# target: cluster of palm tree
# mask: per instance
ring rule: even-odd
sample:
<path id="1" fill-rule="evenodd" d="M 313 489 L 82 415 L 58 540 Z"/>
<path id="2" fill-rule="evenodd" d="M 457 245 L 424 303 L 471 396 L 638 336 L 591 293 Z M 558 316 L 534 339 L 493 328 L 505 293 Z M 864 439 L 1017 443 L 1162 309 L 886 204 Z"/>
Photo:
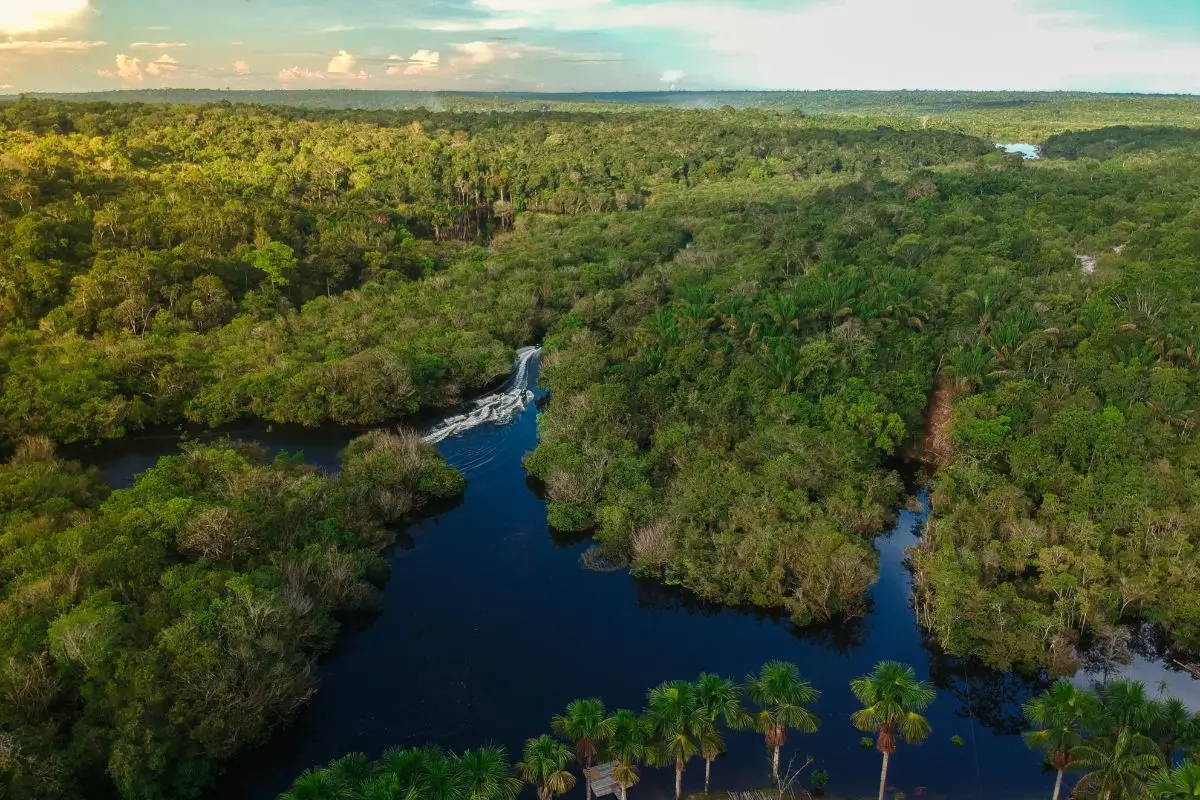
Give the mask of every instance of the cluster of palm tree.
<path id="1" fill-rule="evenodd" d="M 672 680 L 650 690 L 641 715 L 625 708 L 608 715 L 602 701 L 594 698 L 573 701 L 550 723 L 553 733 L 572 744 L 573 748 L 546 734 L 527 741 L 518 773 L 522 779 L 536 786 L 540 800 L 548 800 L 571 789 L 576 782 L 568 767 L 576 759 L 586 772 L 599 758 L 613 762 L 613 780 L 620 786 L 621 800 L 627 800 L 627 791 L 640 781 L 639 766 L 674 767 L 676 799 L 683 796 L 683 776 L 688 763 L 697 756 L 705 762 L 705 792 L 709 790 L 713 762 L 726 750 L 724 732 L 753 729 L 761 734 L 771 755 L 772 778 L 781 782 L 780 756 L 791 731 L 814 733 L 820 724 L 811 707 L 822 694 L 799 674 L 795 664 L 772 660 L 742 682 L 703 672 L 696 681 Z M 874 733 L 876 745 L 883 757 L 880 787 L 881 800 L 886 786 L 888 763 L 900 738 L 915 744 L 930 734 L 929 722 L 919 713 L 934 700 L 933 687 L 917 679 L 913 668 L 897 662 L 881 662 L 872 673 L 851 681 L 850 688 L 864 707 L 852 715 L 852 722 L 861 730 Z"/>
<path id="2" fill-rule="evenodd" d="M 582 767 L 588 800 L 592 791 L 585 772 L 601 760 L 613 763 L 612 779 L 618 784 L 622 800 L 640 780 L 641 766 L 674 767 L 676 799 L 682 798 L 683 775 L 689 762 L 698 757 L 705 762 L 705 792 L 709 790 L 713 762 L 726 750 L 724 732 L 753 729 L 761 734 L 771 755 L 772 778 L 781 785 L 781 753 L 791 731 L 814 733 L 820 724 L 811 708 L 821 695 L 788 661 L 769 661 L 742 683 L 706 672 L 693 681 L 672 680 L 650 690 L 642 713 L 621 709 L 609 714 L 600 698 L 574 700 L 551 720 L 551 732 L 526 741 L 520 763 L 510 766 L 504 747 L 489 746 L 455 755 L 434 747 L 389 750 L 374 764 L 361 754 L 350 754 L 321 769 L 305 771 L 279 800 L 513 800 L 525 784 L 535 787 L 539 800 L 550 800 L 575 788 L 577 780 L 570 767 L 576 762 Z M 861 730 L 873 733 L 883 758 L 879 797 L 883 800 L 889 761 L 900 739 L 916 744 L 930 734 L 929 722 L 919 713 L 934 700 L 933 688 L 916 677 L 913 668 L 897 662 L 881 662 L 872 673 L 852 680 L 849 687 L 864 707 L 852 715 L 852 722 Z"/>
<path id="3" fill-rule="evenodd" d="M 514 800 L 525 784 L 513 774 L 505 748 L 496 746 L 483 747 L 456 755 L 432 746 L 420 748 L 394 748 L 387 750 L 377 762 L 371 762 L 361 753 L 349 754 L 320 769 L 307 770 L 296 779 L 289 791 L 280 795 L 278 800 Z"/>
<path id="4" fill-rule="evenodd" d="M 1025 706 L 1024 713 L 1034 728 L 1024 735 L 1029 747 L 1044 753 L 1047 762 L 1057 773 L 1053 798 L 1060 798 L 1066 772 L 1081 772 L 1072 795 L 1111 800 L 1132 800 L 1151 797 L 1157 800 L 1193 800 L 1200 797 L 1200 716 L 1193 716 L 1179 699 L 1150 698 L 1143 683 L 1120 679 L 1094 690 L 1079 687 L 1067 680 L 1060 680 Z M 1180 754 L 1187 756 L 1177 764 L 1173 760 Z"/>

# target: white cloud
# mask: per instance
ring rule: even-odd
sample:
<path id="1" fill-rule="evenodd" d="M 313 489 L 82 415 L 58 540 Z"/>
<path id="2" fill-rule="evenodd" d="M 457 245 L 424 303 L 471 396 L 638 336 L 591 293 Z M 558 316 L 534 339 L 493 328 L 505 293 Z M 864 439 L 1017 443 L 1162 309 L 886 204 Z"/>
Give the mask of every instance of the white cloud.
<path id="1" fill-rule="evenodd" d="M 158 58 L 147 65 L 145 70 L 147 74 L 155 77 L 164 78 L 169 76 L 177 70 L 179 62 L 168 54 L 162 54 Z"/>
<path id="2" fill-rule="evenodd" d="M 240 76 L 247 75 L 252 71 L 247 61 L 243 60 L 238 60 L 233 63 L 233 68 L 236 74 Z"/>
<path id="3" fill-rule="evenodd" d="M 570 31 L 653 29 L 676 32 L 702 48 L 697 54 L 724 83 L 769 88 L 820 89 L 894 88 L 1007 89 L 1078 88 L 1200 91 L 1200 42 L 1182 37 L 1172 41 L 1103 22 L 1094 14 L 1039 11 L 1026 0 L 826 0 L 805 7 L 780 10 L 740 6 L 729 0 L 675 0 L 619 5 L 607 0 L 473 0 L 476 7 L 501 19 L 529 19 L 530 27 Z"/>
<path id="4" fill-rule="evenodd" d="M 172 49 L 189 47 L 190 43 L 178 42 L 133 42 L 128 46 L 133 49 Z"/>
<path id="5" fill-rule="evenodd" d="M 11 84 L 0 84 L 0 90 L 4 90 L 13 88 Z"/>
<path id="6" fill-rule="evenodd" d="M 327 68 L 327 72 L 333 74 L 353 74 L 356 63 L 356 58 L 345 50 L 341 50 L 338 54 L 331 59 Z"/>
<path id="7" fill-rule="evenodd" d="M 162 79 L 167 78 L 175 74 L 179 67 L 179 62 L 168 54 L 162 54 L 156 59 L 144 64 L 141 59 L 124 54 L 117 54 L 116 59 L 116 68 L 109 70 L 102 69 L 97 71 L 100 76 L 110 78 L 118 79 L 128 84 L 144 82 L 146 76 Z"/>
<path id="8" fill-rule="evenodd" d="M 13 40 L 0 42 L 0 51 L 14 52 L 25 55 L 32 55 L 73 52 L 83 52 L 98 47 L 104 46 L 108 43 L 101 41 L 84 41 L 60 39 L 41 41 Z"/>
<path id="9" fill-rule="evenodd" d="M 15 35 L 67 28 L 75 26 L 83 22 L 93 11 L 90 0 L 0 0 L 0 34 Z"/>
<path id="10" fill-rule="evenodd" d="M 686 74 L 683 70 L 677 69 L 666 69 L 660 78 L 661 82 L 673 85 L 682 81 Z"/>
<path id="11" fill-rule="evenodd" d="M 521 58 L 526 48 L 522 46 L 500 42 L 475 41 L 453 45 L 456 55 L 451 61 L 451 67 L 457 67 L 488 64 L 498 60 L 513 60 Z"/>
<path id="12" fill-rule="evenodd" d="M 420 20 L 413 23 L 413 27 L 422 30 L 447 33 L 459 33 L 481 31 L 511 31 L 526 27 L 530 24 L 530 20 L 523 18 L 500 18 L 490 19 L 480 18 L 473 20 Z"/>
<path id="13" fill-rule="evenodd" d="M 326 71 L 326 77 L 360 81 L 365 81 L 370 77 L 364 70 L 359 70 L 356 74 L 355 70 L 357 63 L 357 58 L 346 50 L 342 50 L 329 61 Z"/>
<path id="14" fill-rule="evenodd" d="M 387 74 L 392 76 L 401 75 L 412 76 L 426 74 L 434 72 L 439 68 L 441 58 L 439 52 L 426 49 L 420 49 L 407 58 L 397 55 L 390 56 L 389 61 L 401 62 L 388 67 Z"/>
<path id="15" fill-rule="evenodd" d="M 127 83 L 135 83 L 142 82 L 144 78 L 140 59 L 119 53 L 116 57 L 116 70 L 97 70 L 99 76 L 119 79 Z"/>
<path id="16" fill-rule="evenodd" d="M 303 79 L 306 80 L 324 80 L 326 77 L 324 73 L 304 67 L 294 66 L 295 67 L 281 69 L 278 74 L 278 80 L 284 84 L 291 84 Z"/>

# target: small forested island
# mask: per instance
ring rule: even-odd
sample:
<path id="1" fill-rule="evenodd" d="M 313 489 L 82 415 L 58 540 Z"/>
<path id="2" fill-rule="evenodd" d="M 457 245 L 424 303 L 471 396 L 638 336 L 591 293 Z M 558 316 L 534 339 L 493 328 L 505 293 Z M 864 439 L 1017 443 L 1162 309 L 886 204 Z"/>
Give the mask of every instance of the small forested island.
<path id="1" fill-rule="evenodd" d="M 1186 705 L 1130 678 L 1096 687 L 1054 679 L 1150 630 L 1167 665 L 1195 670 L 1200 634 L 1200 98 L 959 92 L 439 95 L 438 112 L 397 93 L 154 92 L 95 97 L 19 97 L 0 104 L 0 797 L 199 798 L 232 762 L 290 724 L 320 688 L 320 659 L 378 612 L 408 527 L 456 502 L 474 481 L 415 431 L 503 384 L 521 347 L 541 345 L 537 438 L 521 461 L 554 535 L 590 543 L 577 567 L 626 571 L 641 585 L 676 587 L 706 609 L 752 609 L 812 637 L 872 614 L 881 561 L 875 541 L 927 497 L 928 518 L 910 550 L 913 612 L 931 649 L 958 667 L 1033 677 L 1018 719 L 995 723 L 1046 757 L 1055 794 L 1106 800 L 1195 796 L 1200 726 Z M 742 685 L 711 674 L 654 688 L 639 714 L 583 699 L 526 743 L 487 743 L 451 752 L 410 729 L 392 751 L 351 756 L 298 778 L 286 797 L 510 800 L 527 784 L 545 800 L 587 783 L 570 765 L 608 762 L 623 797 L 646 764 L 677 770 L 725 752 L 721 730 L 757 729 L 768 754 L 757 790 L 822 792 L 831 778 L 786 733 L 817 730 L 813 704 L 821 693 L 884 754 L 883 799 L 896 742 L 925 740 L 934 688 L 890 655 L 872 675 L 817 689 L 785 652 Z M 258 442 L 262 430 L 335 429 L 346 443 L 331 469 Z M 167 438 L 178 447 L 122 482 L 95 466 L 115 443 L 133 450 Z M 511 512 L 512 494 L 489 500 L 493 521 Z M 554 659 L 553 630 L 529 659 Z M 604 668 L 619 671 L 625 656 L 614 644 Z M 581 678 L 572 696 L 602 694 Z"/>

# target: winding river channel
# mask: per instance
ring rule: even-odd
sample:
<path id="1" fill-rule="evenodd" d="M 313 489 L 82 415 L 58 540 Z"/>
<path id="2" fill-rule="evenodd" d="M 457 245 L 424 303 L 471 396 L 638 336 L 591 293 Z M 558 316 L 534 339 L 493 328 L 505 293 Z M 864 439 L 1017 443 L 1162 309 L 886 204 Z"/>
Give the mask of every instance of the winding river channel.
<path id="1" fill-rule="evenodd" d="M 934 733 L 921 747 L 902 746 L 892 762 L 890 784 L 910 798 L 1047 798 L 1054 781 L 1022 743 L 1020 705 L 1045 679 L 998 673 L 943 656 L 926 642 L 915 622 L 905 552 L 919 537 L 927 512 L 901 511 L 893 531 L 878 539 L 881 574 L 865 618 L 844 624 L 802 629 L 767 613 L 707 606 L 686 593 L 617 573 L 590 572 L 578 565 L 587 540 L 553 533 L 547 528 L 545 500 L 522 469 L 522 456 L 535 446 L 537 408 L 530 402 L 514 410 L 509 423 L 484 423 L 436 444 L 446 459 L 468 476 L 464 501 L 413 526 L 391 553 L 393 570 L 381 613 L 351 626 L 320 668 L 320 691 L 291 727 L 234 763 L 211 797 L 268 800 L 287 788 L 297 773 L 353 750 L 376 756 L 388 746 L 433 742 L 455 750 L 494 741 L 517 755 L 524 739 L 547 731 L 549 718 L 573 698 L 598 695 L 611 707 L 641 708 L 645 690 L 659 682 L 713 671 L 740 678 L 770 659 L 792 660 L 824 694 L 815 710 L 824 723 L 817 735 L 792 735 L 784 754 L 829 772 L 831 795 L 873 795 L 878 786 L 878 755 L 863 747 L 848 718 L 855 705 L 846 683 L 884 658 L 906 661 L 938 686 L 938 699 L 929 711 Z M 177 451 L 176 438 L 136 437 L 79 454 L 101 468 L 114 486 L 126 485 L 160 456 Z M 729 752 L 713 766 L 713 790 L 746 789 L 769 784 L 769 764 L 760 738 L 754 733 L 732 734 Z M 309 460 L 335 470 L 337 452 L 360 431 L 341 429 L 305 431 L 260 428 L 232 433 L 277 450 L 302 451 Z M 1130 666 L 1097 665 L 1077 678 L 1086 681 L 1124 673 L 1145 681 L 1153 692 L 1159 682 L 1200 711 L 1200 682 L 1157 661 L 1148 645 L 1137 648 Z M 673 794 L 672 770 L 648 770 L 630 798 L 667 798 Z M 703 763 L 695 761 L 685 776 L 685 792 L 703 787 Z M 536 388 L 536 359 L 523 376 Z"/>

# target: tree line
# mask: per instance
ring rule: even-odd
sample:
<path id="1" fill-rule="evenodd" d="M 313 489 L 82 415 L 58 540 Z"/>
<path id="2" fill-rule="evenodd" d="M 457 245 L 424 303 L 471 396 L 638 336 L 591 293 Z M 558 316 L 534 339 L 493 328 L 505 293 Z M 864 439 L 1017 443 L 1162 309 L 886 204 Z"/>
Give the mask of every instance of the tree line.
<path id="1" fill-rule="evenodd" d="M 781 764 L 781 753 L 791 731 L 815 734 L 820 724 L 811 707 L 821 695 L 790 662 L 769 661 L 742 683 L 711 673 L 702 673 L 696 681 L 671 680 L 649 690 L 641 713 L 622 708 L 610 714 L 600 698 L 576 699 L 550 721 L 551 732 L 525 741 L 521 761 L 510 767 L 503 747 L 491 746 L 454 756 L 434 747 L 388 750 L 378 762 L 370 763 L 362 753 L 345 756 L 324 768 L 305 771 L 279 800 L 513 800 L 526 784 L 535 789 L 539 800 L 551 800 L 572 790 L 577 782 L 570 765 L 578 763 L 589 800 L 593 791 L 587 773 L 596 763 L 609 762 L 622 799 L 640 782 L 642 765 L 674 769 L 676 800 L 683 799 L 683 777 L 688 764 L 698 757 L 705 762 L 704 792 L 709 791 L 712 763 L 727 750 L 722 732 L 755 729 L 771 755 L 771 778 L 783 793 L 798 777 Z M 930 724 L 920 713 L 934 701 L 934 689 L 905 664 L 887 661 L 879 663 L 873 672 L 850 681 L 850 689 L 862 707 L 850 716 L 856 728 L 873 735 L 873 744 L 882 755 L 879 800 L 884 800 L 889 761 L 901 740 L 917 745 L 931 734 Z M 829 775 L 815 771 L 809 779 L 822 790 Z"/>
<path id="2" fill-rule="evenodd" d="M 357 752 L 301 774 L 279 800 L 513 800 L 527 784 L 544 800 L 567 794 L 580 782 L 591 799 L 588 771 L 597 763 L 609 763 L 622 800 L 640 782 L 643 765 L 674 770 L 676 800 L 684 796 L 683 777 L 688 764 L 698 758 L 704 762 L 704 793 L 709 793 L 712 764 L 727 750 L 723 732 L 753 729 L 761 734 L 770 759 L 772 783 L 782 793 L 792 793 L 800 771 L 781 766 L 781 753 L 790 732 L 817 733 L 820 722 L 810 708 L 821 695 L 790 662 L 771 661 L 741 683 L 707 672 L 694 681 L 668 681 L 648 691 L 646 706 L 640 713 L 624 708 L 610 713 L 600 698 L 576 699 L 550 721 L 552 733 L 527 739 L 518 763 L 510 765 L 505 747 L 489 746 L 455 755 L 436 747 L 388 749 L 376 763 Z M 1175 698 L 1150 698 L 1141 682 L 1119 679 L 1091 690 L 1061 679 L 1022 708 L 1030 728 L 1023 738 L 1056 774 L 1051 800 L 1060 800 L 1068 773 L 1076 776 L 1069 795 L 1100 800 L 1191 800 L 1200 788 L 1200 719 Z M 889 762 L 901 741 L 917 745 L 933 732 L 922 712 L 935 700 L 934 689 L 905 664 L 886 661 L 848 685 L 862 707 L 850 716 L 855 727 L 867 733 L 882 757 L 878 800 L 886 798 Z M 823 795 L 830 775 L 818 769 L 809 775 L 810 794 Z"/>
<path id="3" fill-rule="evenodd" d="M 1186 800 L 1200 793 L 1200 715 L 1193 716 L 1182 702 L 1173 698 L 1149 698 L 1143 683 L 1120 678 L 1095 690 L 1080 687 L 1062 678 L 1024 706 L 1024 715 L 1034 728 L 1024 735 L 1028 747 L 1042 753 L 1056 775 L 1052 799 L 1059 800 L 1067 772 L 1080 773 L 1070 796 L 1094 797 L 1103 800 Z M 1186 753 L 1186 758 L 1173 765 L 1179 753 Z"/>

